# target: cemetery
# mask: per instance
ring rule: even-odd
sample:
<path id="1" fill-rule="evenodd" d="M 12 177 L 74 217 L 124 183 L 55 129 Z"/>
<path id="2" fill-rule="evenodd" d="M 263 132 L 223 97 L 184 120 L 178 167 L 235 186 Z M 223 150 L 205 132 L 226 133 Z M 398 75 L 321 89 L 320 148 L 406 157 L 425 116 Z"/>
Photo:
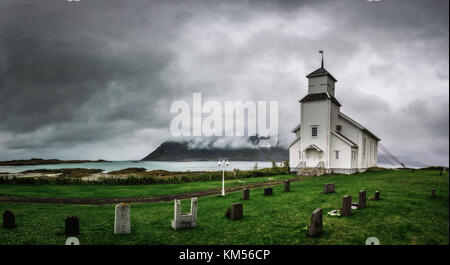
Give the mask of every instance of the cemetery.
<path id="1" fill-rule="evenodd" d="M 83 204 L 12 202 L 0 202 L 0 211 L 3 217 L 0 232 L 0 244 L 64 245 L 68 241 L 79 240 L 79 245 L 104 244 L 110 245 L 161 244 L 210 244 L 345 245 L 364 245 L 367 239 L 373 237 L 379 240 L 381 245 L 408 245 L 449 244 L 449 173 L 431 169 L 401 170 L 375 169 L 360 174 L 311 176 L 295 179 L 286 175 L 275 183 L 229 191 L 223 196 L 219 193 L 211 195 L 155 202 L 127 202 L 137 195 L 128 190 L 128 196 L 121 197 L 122 202 L 117 204 Z M 20 193 L 21 197 L 33 196 L 24 189 Z M 177 184 L 181 191 L 184 185 L 201 183 L 183 183 Z M 52 190 L 52 186 L 41 186 L 42 189 Z M 114 196 L 115 189 L 111 189 L 109 196 Z M 67 193 L 66 196 L 73 196 L 77 193 Z M 76 187 L 67 185 L 67 189 Z M 20 186 L 14 190 L 20 191 Z"/>

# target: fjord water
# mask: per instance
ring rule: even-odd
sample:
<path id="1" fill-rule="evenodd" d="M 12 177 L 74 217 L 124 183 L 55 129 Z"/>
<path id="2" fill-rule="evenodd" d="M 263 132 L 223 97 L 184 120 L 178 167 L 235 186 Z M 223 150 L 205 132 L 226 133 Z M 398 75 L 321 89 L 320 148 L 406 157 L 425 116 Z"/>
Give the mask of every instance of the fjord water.
<path id="1" fill-rule="evenodd" d="M 184 162 L 162 161 L 114 161 L 110 162 L 83 163 L 53 164 L 35 165 L 13 166 L 0 166 L 0 172 L 17 173 L 28 170 L 39 169 L 50 169 L 73 168 L 103 169 L 105 173 L 111 171 L 119 170 L 133 167 L 144 168 L 148 170 L 186 171 L 215 171 L 222 170 L 222 168 L 218 166 L 216 161 L 194 161 Z M 231 172 L 234 168 L 242 170 L 248 170 L 253 169 L 256 162 L 258 165 L 258 169 L 272 167 L 272 162 L 264 161 L 230 161 L 230 165 L 224 169 Z"/>

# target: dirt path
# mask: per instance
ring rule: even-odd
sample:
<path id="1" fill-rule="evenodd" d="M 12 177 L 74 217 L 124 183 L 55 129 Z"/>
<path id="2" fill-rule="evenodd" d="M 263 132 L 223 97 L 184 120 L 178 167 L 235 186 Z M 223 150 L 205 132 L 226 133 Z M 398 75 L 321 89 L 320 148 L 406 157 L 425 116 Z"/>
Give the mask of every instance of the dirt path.
<path id="1" fill-rule="evenodd" d="M 187 199 L 193 197 L 201 197 L 221 194 L 221 188 L 216 189 L 212 189 L 185 193 L 164 195 L 157 196 L 141 197 L 111 198 L 44 198 L 32 197 L 10 196 L 0 196 L 0 202 L 34 203 L 42 203 L 65 204 L 87 204 L 91 205 L 114 204 L 120 203 L 122 202 L 133 203 L 154 202 L 171 201 L 175 199 Z M 251 183 L 253 184 L 233 186 L 226 188 L 226 192 L 233 192 L 241 190 L 245 188 L 257 188 L 282 184 L 285 180 L 277 180 L 279 181 Z M 299 181 L 306 177 L 298 177 L 290 179 L 291 182 Z"/>

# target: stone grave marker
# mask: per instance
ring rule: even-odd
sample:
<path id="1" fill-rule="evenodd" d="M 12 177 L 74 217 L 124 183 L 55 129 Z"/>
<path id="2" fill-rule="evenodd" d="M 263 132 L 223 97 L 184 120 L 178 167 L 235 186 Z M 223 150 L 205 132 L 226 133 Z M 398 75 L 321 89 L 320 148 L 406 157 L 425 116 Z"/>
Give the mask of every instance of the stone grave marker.
<path id="1" fill-rule="evenodd" d="M 3 228 L 6 229 L 11 229 L 16 228 L 15 221 L 15 216 L 13 212 L 9 210 L 6 210 L 3 214 Z"/>
<path id="2" fill-rule="evenodd" d="M 347 195 L 343 197 L 343 205 L 341 209 L 341 216 L 349 216 L 351 215 L 352 201 L 352 197 L 349 195 Z"/>
<path id="3" fill-rule="evenodd" d="M 129 234 L 131 233 L 130 222 L 130 205 L 125 203 L 121 203 L 115 206 L 115 215 L 114 230 L 114 234 L 118 235 L 123 234 Z"/>
<path id="4" fill-rule="evenodd" d="M 264 195 L 267 196 L 273 195 L 273 189 L 269 187 L 267 188 L 265 188 L 264 191 Z"/>
<path id="5" fill-rule="evenodd" d="M 284 191 L 286 192 L 290 192 L 290 181 L 289 180 L 285 180 L 284 183 Z"/>
<path id="6" fill-rule="evenodd" d="M 68 235 L 76 235 L 80 234 L 79 223 L 79 218 L 73 215 L 70 215 L 65 218 L 65 234 Z"/>
<path id="7" fill-rule="evenodd" d="M 318 208 L 312 212 L 310 226 L 308 232 L 308 236 L 312 237 L 319 236 L 322 232 L 322 216 L 323 212 L 322 209 Z"/>
<path id="8" fill-rule="evenodd" d="M 180 200 L 174 200 L 174 220 L 172 220 L 172 228 L 176 230 L 193 228 L 197 227 L 197 219 L 198 201 L 196 197 L 192 198 L 191 199 L 191 205 L 190 212 L 188 213 L 181 213 L 181 204 Z"/>
<path id="9" fill-rule="evenodd" d="M 246 188 L 247 189 L 243 189 L 243 200 L 249 200 L 250 194 L 250 190 Z"/>
<path id="10" fill-rule="evenodd" d="M 374 200 L 380 200 L 380 192 L 378 191 L 375 192 Z"/>
<path id="11" fill-rule="evenodd" d="M 366 196 L 366 192 L 365 190 L 361 190 L 359 193 L 359 198 L 358 209 L 361 209 L 366 208 L 366 202 L 367 198 Z"/>
<path id="12" fill-rule="evenodd" d="M 225 216 L 230 219 L 233 220 L 238 220 L 243 218 L 243 205 L 240 203 L 235 203 L 233 204 L 232 204 L 231 208 L 228 208 Z"/>
<path id="13" fill-rule="evenodd" d="M 326 194 L 330 193 L 334 193 L 335 191 L 335 183 L 326 183 L 328 184 L 324 184 L 324 193 Z"/>
<path id="14" fill-rule="evenodd" d="M 432 188 L 432 195 L 431 196 L 432 198 L 436 198 L 435 190 L 436 189 Z"/>

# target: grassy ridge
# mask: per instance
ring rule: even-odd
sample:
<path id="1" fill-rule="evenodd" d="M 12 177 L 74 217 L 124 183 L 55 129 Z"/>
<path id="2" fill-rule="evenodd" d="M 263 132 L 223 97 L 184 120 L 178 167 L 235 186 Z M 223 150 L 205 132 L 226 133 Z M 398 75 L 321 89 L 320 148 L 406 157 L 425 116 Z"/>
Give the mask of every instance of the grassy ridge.
<path id="1" fill-rule="evenodd" d="M 449 181 L 448 172 L 439 177 L 439 171 L 426 170 L 406 171 L 396 171 L 388 170 L 347 176 L 339 175 L 310 178 L 291 184 L 291 192 L 287 193 L 283 192 L 283 185 L 274 186 L 274 195 L 265 197 L 261 188 L 251 190 L 250 201 L 242 201 L 240 192 L 229 194 L 225 197 L 217 196 L 199 198 L 198 227 L 191 230 L 175 231 L 171 229 L 170 223 L 173 218 L 173 202 L 131 204 L 131 235 L 117 236 L 113 235 L 114 205 L 94 206 L 0 203 L 0 212 L 9 209 L 15 212 L 18 228 L 13 230 L 0 229 L 0 244 L 64 244 L 66 237 L 64 233 L 64 216 L 75 213 L 80 219 L 81 235 L 78 236 L 81 244 L 303 244 L 350 244 L 363 245 L 367 238 L 373 236 L 379 238 L 381 245 L 400 244 L 449 244 Z M 363 210 L 354 210 L 351 217 L 327 217 L 326 212 L 341 207 L 343 195 L 350 194 L 355 201 L 360 189 L 366 189 L 368 196 L 373 196 L 375 190 L 380 190 L 382 199 L 378 201 L 368 201 L 368 207 Z M 308 238 L 303 228 L 309 223 L 311 212 L 319 206 L 324 210 L 323 234 L 316 238 Z M 230 221 L 224 217 L 226 208 L 237 201 L 244 204 L 244 218 L 238 221 Z M 336 182 L 336 193 L 323 195 L 323 183 Z M 188 211 L 189 201 L 182 201 L 183 212 Z M 436 190 L 437 198 L 433 199 L 430 196 L 433 186 Z"/>
<path id="2" fill-rule="evenodd" d="M 207 182 L 195 182 L 175 184 L 130 185 L 44 185 L 0 185 L 0 196 L 15 196 L 38 197 L 67 198 L 104 198 L 123 197 L 154 196 L 190 192 L 217 188 L 221 188 L 221 181 L 209 181 Z M 253 183 L 287 179 L 296 177 L 296 175 L 277 175 L 268 177 L 260 177 L 237 179 L 230 179 L 225 181 L 226 187 L 238 185 L 243 185 Z"/>

